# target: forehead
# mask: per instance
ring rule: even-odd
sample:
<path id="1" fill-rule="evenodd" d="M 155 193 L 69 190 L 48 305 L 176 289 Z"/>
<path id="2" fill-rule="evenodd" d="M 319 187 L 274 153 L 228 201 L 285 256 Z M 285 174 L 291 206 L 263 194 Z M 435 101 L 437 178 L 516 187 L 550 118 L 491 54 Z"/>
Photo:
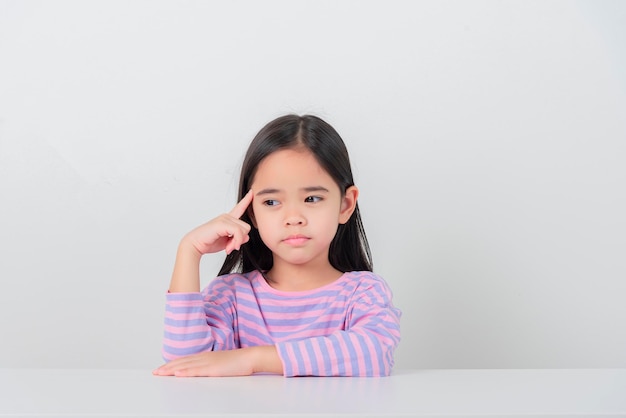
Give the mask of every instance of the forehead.
<path id="1" fill-rule="evenodd" d="M 274 152 L 261 161 L 257 169 L 251 184 L 252 188 L 262 188 L 269 187 L 286 188 L 290 186 L 301 187 L 306 187 L 316 185 L 320 185 L 329 186 L 334 185 L 338 188 L 330 175 L 321 166 L 309 150 L 302 150 L 287 149 Z"/>

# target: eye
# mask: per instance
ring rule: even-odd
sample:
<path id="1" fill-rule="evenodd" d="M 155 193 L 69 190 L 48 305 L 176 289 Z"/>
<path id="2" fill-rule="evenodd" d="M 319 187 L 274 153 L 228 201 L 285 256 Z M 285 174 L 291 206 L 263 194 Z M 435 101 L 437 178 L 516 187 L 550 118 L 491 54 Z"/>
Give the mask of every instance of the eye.
<path id="1" fill-rule="evenodd" d="M 264 205 L 269 206 L 275 206 L 279 204 L 279 202 L 277 200 L 269 199 L 263 202 Z"/>
<path id="2" fill-rule="evenodd" d="M 305 200 L 306 203 L 316 203 L 321 201 L 324 199 L 320 196 L 308 196 Z"/>

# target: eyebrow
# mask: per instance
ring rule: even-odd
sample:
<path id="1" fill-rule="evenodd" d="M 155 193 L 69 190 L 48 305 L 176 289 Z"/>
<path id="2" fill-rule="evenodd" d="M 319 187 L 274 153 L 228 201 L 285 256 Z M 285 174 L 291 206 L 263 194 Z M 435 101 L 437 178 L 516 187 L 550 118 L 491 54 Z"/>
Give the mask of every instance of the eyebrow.
<path id="1" fill-rule="evenodd" d="M 309 187 L 304 187 L 300 189 L 301 191 L 308 192 L 323 192 L 328 193 L 329 191 L 328 189 L 322 186 L 307 186 Z M 272 194 L 275 194 L 281 192 L 282 190 L 274 188 L 265 188 L 267 189 L 263 189 L 256 193 L 257 196 Z"/>

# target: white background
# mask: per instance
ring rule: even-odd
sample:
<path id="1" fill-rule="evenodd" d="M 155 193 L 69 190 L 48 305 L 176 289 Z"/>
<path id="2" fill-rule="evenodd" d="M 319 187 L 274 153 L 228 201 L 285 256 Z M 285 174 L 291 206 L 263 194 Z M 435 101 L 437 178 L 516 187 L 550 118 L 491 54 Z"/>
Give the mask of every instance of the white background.
<path id="1" fill-rule="evenodd" d="M 233 206 L 241 161 L 248 142 L 267 121 L 285 113 L 312 113 L 323 117 L 341 133 L 350 151 L 376 270 L 388 280 L 404 313 L 396 366 L 445 368 L 626 367 L 626 3 L 617 1 L 462 1 L 456 2 L 342 1 L 0 1 L 0 367 L 152 368 L 159 365 L 163 306 L 178 240 L 190 229 Z M 215 274 L 224 256 L 208 256 L 203 263 L 203 285 Z"/>

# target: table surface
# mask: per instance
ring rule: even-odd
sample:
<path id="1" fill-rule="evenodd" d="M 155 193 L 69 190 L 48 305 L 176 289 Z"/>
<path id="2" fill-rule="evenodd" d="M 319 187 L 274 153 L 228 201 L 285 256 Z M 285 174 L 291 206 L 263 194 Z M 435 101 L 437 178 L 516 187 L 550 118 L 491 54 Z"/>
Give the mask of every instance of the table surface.
<path id="1" fill-rule="evenodd" d="M 626 369 L 459 370 L 396 370 L 392 376 L 381 378 L 286 378 L 274 375 L 220 378 L 191 378 L 155 377 L 147 370 L 0 369 L 0 417 L 105 416 L 123 417 L 226 416 L 286 417 L 297 416 L 318 417 L 343 416 L 390 417 L 425 416 L 498 416 L 605 417 L 626 416 Z"/>

